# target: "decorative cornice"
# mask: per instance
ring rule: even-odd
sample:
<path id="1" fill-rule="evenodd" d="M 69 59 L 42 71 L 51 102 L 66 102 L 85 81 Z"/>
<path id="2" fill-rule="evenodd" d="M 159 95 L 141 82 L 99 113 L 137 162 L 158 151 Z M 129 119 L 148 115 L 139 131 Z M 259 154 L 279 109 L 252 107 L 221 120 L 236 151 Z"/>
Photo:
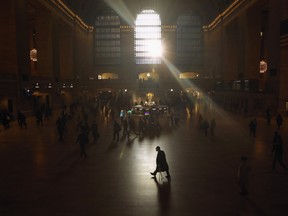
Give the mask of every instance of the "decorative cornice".
<path id="1" fill-rule="evenodd" d="M 205 31 L 209 31 L 213 29 L 218 25 L 227 19 L 241 7 L 245 2 L 248 2 L 248 0 L 235 0 L 232 4 L 227 7 L 229 8 L 227 8 L 214 19 L 209 25 L 205 26 L 203 26 L 203 30 Z"/>
<path id="2" fill-rule="evenodd" d="M 93 26 L 88 25 L 76 14 L 64 3 L 60 0 L 50 0 L 51 3 L 64 14 L 71 20 L 76 23 L 83 29 L 87 31 L 92 32 L 94 28 L 93 27 Z"/>

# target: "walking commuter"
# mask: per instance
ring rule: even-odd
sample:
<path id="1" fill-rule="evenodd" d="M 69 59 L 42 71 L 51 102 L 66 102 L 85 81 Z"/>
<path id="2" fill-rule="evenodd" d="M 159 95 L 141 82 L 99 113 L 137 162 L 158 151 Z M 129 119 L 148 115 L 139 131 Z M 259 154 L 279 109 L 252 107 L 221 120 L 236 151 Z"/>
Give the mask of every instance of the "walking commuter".
<path id="1" fill-rule="evenodd" d="M 22 112 L 18 111 L 17 116 L 17 120 L 20 127 L 21 128 L 27 128 L 26 117 Z"/>
<path id="2" fill-rule="evenodd" d="M 99 137 L 98 126 L 96 122 L 97 121 L 93 121 L 92 125 L 91 126 L 91 130 L 94 141 L 94 143 L 97 143 L 97 141 Z"/>
<path id="3" fill-rule="evenodd" d="M 282 118 L 281 114 L 278 114 L 276 118 L 276 122 L 278 127 L 278 131 L 279 130 L 283 122 L 283 118 Z"/>
<path id="4" fill-rule="evenodd" d="M 121 127 L 119 123 L 115 120 L 114 122 L 113 129 L 113 141 L 119 141 L 119 132 L 121 131 Z"/>
<path id="5" fill-rule="evenodd" d="M 283 148 L 281 135 L 278 133 L 279 134 L 275 134 L 273 146 L 272 151 L 274 153 L 274 157 L 272 165 L 272 169 L 275 170 L 276 168 L 276 164 L 279 163 L 286 171 L 287 173 L 287 168 L 285 164 L 283 162 Z"/>
<path id="6" fill-rule="evenodd" d="M 89 142 L 89 137 L 88 139 L 87 132 L 85 130 L 81 130 L 81 131 L 77 138 L 76 143 L 79 143 L 80 147 L 80 158 L 84 157 L 85 160 L 87 158 L 86 147 Z"/>
<path id="7" fill-rule="evenodd" d="M 169 166 L 166 160 L 166 156 L 164 151 L 158 146 L 157 145 L 156 150 L 158 153 L 157 152 L 156 163 L 156 169 L 154 170 L 156 171 L 149 173 L 155 177 L 157 173 L 157 172 L 161 172 L 165 171 L 167 174 L 167 176 L 165 177 L 169 178 L 171 177 L 169 171 Z"/>
<path id="8" fill-rule="evenodd" d="M 139 119 L 138 125 L 139 131 L 139 135 L 140 137 L 144 136 L 145 124 L 144 120 L 141 116 Z"/>
<path id="9" fill-rule="evenodd" d="M 59 139 L 58 137 L 58 142 L 59 142 L 63 143 L 64 141 L 63 137 L 66 125 L 65 124 L 65 123 L 61 117 L 59 116 L 56 122 L 56 124 L 58 135 Z"/>
<path id="10" fill-rule="evenodd" d="M 248 166 L 247 161 L 248 158 L 245 156 L 240 157 L 241 161 L 238 168 L 238 182 L 240 189 L 240 195 L 244 196 L 248 195 L 248 188 L 247 190 L 248 184 L 248 175 L 250 171 L 250 167 Z"/>
<path id="11" fill-rule="evenodd" d="M 4 129 L 6 129 L 10 128 L 10 122 L 11 118 L 8 112 L 9 111 L 2 111 L 4 112 L 0 113 L 0 121 L 2 121 L 2 126 L 3 124 Z"/>
<path id="12" fill-rule="evenodd" d="M 206 137 L 208 135 L 209 123 L 206 118 L 203 123 L 203 127 L 205 135 Z"/>
<path id="13" fill-rule="evenodd" d="M 267 125 L 270 125 L 271 123 L 271 118 L 270 109 L 268 108 L 267 107 L 266 114 Z"/>
<path id="14" fill-rule="evenodd" d="M 124 110 L 121 110 L 119 115 L 120 117 L 120 121 L 121 127 L 123 125 L 123 121 L 125 117 L 125 113 Z"/>
<path id="15" fill-rule="evenodd" d="M 201 129 L 203 128 L 203 118 L 202 114 L 199 114 L 198 119 L 198 128 Z"/>
<path id="16" fill-rule="evenodd" d="M 38 126 L 43 126 L 43 114 L 41 110 L 42 109 L 37 109 L 36 114 L 36 121 Z"/>
<path id="17" fill-rule="evenodd" d="M 212 118 L 211 122 L 210 123 L 210 128 L 211 136 L 214 136 L 214 132 L 216 127 L 216 123 L 215 118 Z"/>
<path id="18" fill-rule="evenodd" d="M 257 121 L 255 117 L 254 119 L 250 121 L 249 125 L 250 131 L 250 136 L 254 136 L 255 138 L 256 135 Z"/>
<path id="19" fill-rule="evenodd" d="M 123 119 L 123 136 L 128 135 L 129 131 L 128 130 L 128 121 L 126 117 Z"/>
<path id="20" fill-rule="evenodd" d="M 128 122 L 129 129 L 128 132 L 128 137 L 129 137 L 132 130 L 134 134 L 137 135 L 139 134 L 136 132 L 136 124 L 134 119 L 132 118 L 134 117 L 129 117 Z"/>

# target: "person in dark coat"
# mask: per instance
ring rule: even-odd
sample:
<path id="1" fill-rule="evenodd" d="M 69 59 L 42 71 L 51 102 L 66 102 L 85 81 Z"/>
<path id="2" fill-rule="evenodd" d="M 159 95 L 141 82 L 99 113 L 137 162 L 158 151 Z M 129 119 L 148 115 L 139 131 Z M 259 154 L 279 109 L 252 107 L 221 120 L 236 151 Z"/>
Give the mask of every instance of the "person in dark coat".
<path id="1" fill-rule="evenodd" d="M 123 121 L 123 136 L 128 135 L 129 131 L 128 130 L 128 122 L 127 118 L 124 118 Z"/>
<path id="2" fill-rule="evenodd" d="M 39 108 L 36 112 L 36 121 L 38 126 L 43 126 L 43 114 L 41 110 Z"/>
<path id="3" fill-rule="evenodd" d="M 208 135 L 209 123 L 207 119 L 205 119 L 203 123 L 203 127 L 205 136 L 207 136 Z"/>
<path id="4" fill-rule="evenodd" d="M 281 114 L 278 114 L 276 118 L 276 122 L 278 127 L 278 131 L 279 130 L 283 122 L 283 118 L 282 118 Z"/>
<path id="5" fill-rule="evenodd" d="M 18 111 L 17 116 L 17 120 L 20 127 L 22 128 L 24 128 L 22 127 L 27 128 L 26 117 L 22 112 Z"/>
<path id="6" fill-rule="evenodd" d="M 247 162 L 246 162 L 248 158 L 246 156 L 242 156 L 241 159 L 241 163 L 239 164 L 238 171 L 238 182 L 240 189 L 240 195 L 244 196 L 248 195 L 248 191 L 247 189 L 248 183 L 248 173 L 250 172 L 250 168 L 247 164 Z"/>
<path id="7" fill-rule="evenodd" d="M 269 107 L 268 109 L 267 107 L 266 114 L 267 125 L 270 125 L 271 123 L 271 115 Z"/>
<path id="8" fill-rule="evenodd" d="M 58 117 L 57 121 L 56 122 L 58 137 L 59 135 L 58 142 L 59 142 L 63 143 L 64 141 L 63 137 L 65 129 L 65 122 L 60 118 L 62 117 Z"/>
<path id="9" fill-rule="evenodd" d="M 210 123 L 210 128 L 211 136 L 214 136 L 214 132 L 216 127 L 216 123 L 215 118 L 213 118 Z"/>
<path id="10" fill-rule="evenodd" d="M 94 140 L 94 144 L 95 142 L 96 144 L 99 137 L 98 126 L 96 122 L 97 121 L 93 121 L 92 125 L 91 126 L 92 135 Z"/>
<path id="11" fill-rule="evenodd" d="M 286 171 L 287 173 L 287 168 L 285 164 L 283 162 L 283 152 L 282 139 L 280 134 L 278 133 L 277 135 L 275 132 L 274 136 L 272 152 L 274 153 L 274 157 L 273 161 L 272 168 L 274 171 L 276 168 L 276 163 L 278 162 Z"/>
<path id="12" fill-rule="evenodd" d="M 161 172 L 165 171 L 167 174 L 167 176 L 165 177 L 169 178 L 171 177 L 169 172 L 169 168 L 168 164 L 166 160 L 166 156 L 164 151 L 160 149 L 159 145 L 158 147 L 157 145 L 156 150 L 158 153 L 157 152 L 156 163 L 156 167 L 155 171 L 150 173 L 151 175 L 156 176 L 157 172 Z"/>
<path id="13" fill-rule="evenodd" d="M 113 140 L 119 141 L 119 132 L 121 131 L 121 127 L 119 123 L 115 120 L 114 122 L 113 129 Z"/>
<path id="14" fill-rule="evenodd" d="M 255 117 L 254 119 L 250 121 L 249 125 L 250 131 L 250 136 L 254 136 L 255 138 L 256 135 L 257 121 Z"/>
<path id="15" fill-rule="evenodd" d="M 89 143 L 89 139 L 87 135 L 87 132 L 85 130 L 81 130 L 81 131 L 77 138 L 76 143 L 79 143 L 80 145 L 81 153 L 80 151 L 80 155 L 81 159 L 83 156 L 85 160 L 87 157 L 86 149 L 86 145 Z"/>

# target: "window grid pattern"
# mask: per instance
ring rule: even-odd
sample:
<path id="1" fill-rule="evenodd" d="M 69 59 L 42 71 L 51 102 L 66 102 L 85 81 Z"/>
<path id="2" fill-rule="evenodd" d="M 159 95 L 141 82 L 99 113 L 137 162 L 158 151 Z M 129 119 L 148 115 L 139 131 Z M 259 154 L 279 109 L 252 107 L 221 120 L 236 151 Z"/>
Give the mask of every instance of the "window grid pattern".
<path id="1" fill-rule="evenodd" d="M 136 64 L 161 64 L 161 23 L 160 16 L 153 10 L 144 10 L 139 14 L 138 14 L 136 19 L 135 24 L 136 25 L 134 34 L 135 40 L 135 60 Z"/>
<path id="2" fill-rule="evenodd" d="M 120 64 L 121 60 L 121 56 L 120 27 L 120 21 L 119 16 L 115 15 L 103 15 L 96 18 L 94 25 L 94 57 L 96 65 L 111 65 Z"/>
<path id="3" fill-rule="evenodd" d="M 178 17 L 177 22 L 177 64 L 184 64 L 189 65 L 193 64 L 194 65 L 198 65 L 202 63 L 203 49 L 203 37 L 202 24 L 199 16 L 193 15 L 182 15 Z"/>

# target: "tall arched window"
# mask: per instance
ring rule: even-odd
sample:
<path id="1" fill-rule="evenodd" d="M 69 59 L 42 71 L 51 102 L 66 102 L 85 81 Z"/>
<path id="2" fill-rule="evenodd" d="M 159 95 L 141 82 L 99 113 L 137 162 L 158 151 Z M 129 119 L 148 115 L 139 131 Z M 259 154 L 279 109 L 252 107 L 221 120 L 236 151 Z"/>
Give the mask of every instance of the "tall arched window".
<path id="1" fill-rule="evenodd" d="M 120 20 L 119 16 L 111 12 L 107 14 L 96 17 L 94 28 L 94 56 L 95 61 L 94 61 L 96 65 L 111 65 L 120 64 L 120 50 Z"/>
<path id="2" fill-rule="evenodd" d="M 186 14 L 178 17 L 177 22 L 177 64 L 182 65 L 190 65 L 199 66 L 202 64 L 203 48 L 203 38 L 202 23 L 200 18 L 198 15 Z"/>
<path id="3" fill-rule="evenodd" d="M 136 24 L 135 31 L 135 60 L 136 64 L 161 64 L 162 47 L 161 40 L 161 23 L 160 16 L 155 11 L 150 9 L 151 10 L 144 10 L 139 14 L 137 16 L 135 24 Z"/>

